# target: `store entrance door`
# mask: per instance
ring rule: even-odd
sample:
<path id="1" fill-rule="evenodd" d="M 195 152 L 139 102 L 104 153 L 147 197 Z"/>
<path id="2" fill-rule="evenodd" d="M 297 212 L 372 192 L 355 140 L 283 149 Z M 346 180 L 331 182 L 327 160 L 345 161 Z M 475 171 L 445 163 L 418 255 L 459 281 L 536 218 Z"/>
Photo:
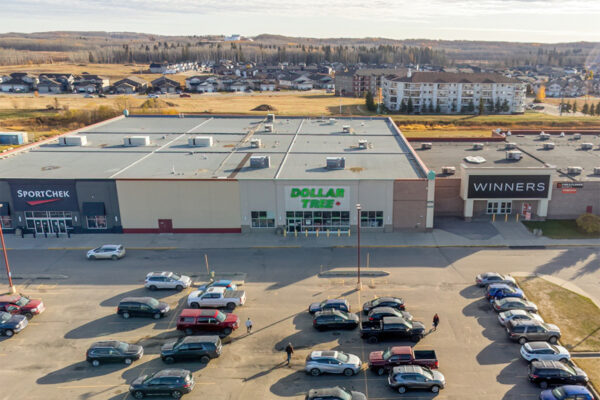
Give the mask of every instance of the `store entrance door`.
<path id="1" fill-rule="evenodd" d="M 173 228 L 172 221 L 171 219 L 159 219 L 158 221 L 159 229 L 159 233 L 171 233 L 173 232 Z"/>
<path id="2" fill-rule="evenodd" d="M 34 225 L 36 234 L 57 234 L 55 233 L 63 234 L 67 234 L 67 227 L 65 219 L 34 219 Z"/>

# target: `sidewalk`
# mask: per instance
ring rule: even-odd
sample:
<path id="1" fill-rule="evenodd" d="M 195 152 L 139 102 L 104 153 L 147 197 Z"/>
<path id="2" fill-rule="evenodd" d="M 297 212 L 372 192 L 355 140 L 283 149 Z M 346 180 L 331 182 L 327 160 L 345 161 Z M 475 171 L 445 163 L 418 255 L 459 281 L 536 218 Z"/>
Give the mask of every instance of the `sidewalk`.
<path id="1" fill-rule="evenodd" d="M 286 237 L 269 232 L 254 232 L 239 234 L 85 234 L 73 235 L 69 238 L 65 237 L 40 237 L 34 238 L 29 235 L 24 238 L 9 235 L 5 236 L 7 249 L 90 249 L 103 244 L 122 244 L 128 249 L 196 249 L 219 248 L 282 248 L 313 247 L 356 247 L 358 238 L 354 232 L 351 236 L 343 234 L 339 237 L 332 233 L 329 238 L 322 232 L 317 238 L 315 234 L 299 234 L 295 238 L 293 234 Z M 450 218 L 437 220 L 438 227 L 431 232 L 414 232 L 372 233 L 365 229 L 361 230 L 361 247 L 494 247 L 565 246 L 600 246 L 600 241 L 596 239 L 559 240 L 533 236 L 522 224 L 514 222 L 497 222 L 481 221 L 467 222 Z"/>

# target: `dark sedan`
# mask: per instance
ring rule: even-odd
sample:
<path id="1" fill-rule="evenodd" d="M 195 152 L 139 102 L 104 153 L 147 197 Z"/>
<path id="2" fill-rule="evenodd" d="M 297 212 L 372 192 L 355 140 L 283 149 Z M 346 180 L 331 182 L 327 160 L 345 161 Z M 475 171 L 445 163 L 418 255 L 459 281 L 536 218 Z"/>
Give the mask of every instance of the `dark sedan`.
<path id="1" fill-rule="evenodd" d="M 373 309 L 368 313 L 368 317 L 369 321 L 381 321 L 385 317 L 399 317 L 405 319 L 403 320 L 412 321 L 414 317 L 408 312 L 404 311 L 400 311 L 394 308 L 388 307 L 378 307 Z"/>
<path id="2" fill-rule="evenodd" d="M 12 337 L 16 333 L 20 332 L 22 330 L 28 325 L 28 321 L 26 316 L 17 314 L 13 315 L 7 312 L 0 312 L 0 335 L 4 335 L 8 337 Z"/>
<path id="3" fill-rule="evenodd" d="M 357 315 L 337 310 L 328 310 L 315 313 L 313 320 L 313 326 L 318 330 L 326 330 L 349 329 L 355 329 L 359 324 L 359 319 Z"/>
<path id="4" fill-rule="evenodd" d="M 368 314 L 373 308 L 380 307 L 389 307 L 394 308 L 401 311 L 405 310 L 405 304 L 403 298 L 393 297 L 381 297 L 368 301 L 363 304 L 363 313 Z"/>

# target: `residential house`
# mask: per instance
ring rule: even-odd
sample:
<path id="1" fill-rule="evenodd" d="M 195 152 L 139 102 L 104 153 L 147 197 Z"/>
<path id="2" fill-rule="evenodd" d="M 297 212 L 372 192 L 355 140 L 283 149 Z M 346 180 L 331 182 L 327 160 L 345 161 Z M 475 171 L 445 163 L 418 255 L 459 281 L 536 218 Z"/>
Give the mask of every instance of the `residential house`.
<path id="1" fill-rule="evenodd" d="M 185 83 L 185 87 L 186 91 L 194 92 L 207 93 L 211 93 L 217 91 L 221 82 L 217 77 L 207 76 L 194 76 L 186 78 Z"/>
<path id="2" fill-rule="evenodd" d="M 64 92 L 62 83 L 54 79 L 44 76 L 40 76 L 38 86 L 37 84 L 37 89 L 39 93 L 52 93 L 56 94 Z"/>
<path id="3" fill-rule="evenodd" d="M 180 84 L 176 81 L 168 78 L 164 76 L 156 79 L 151 82 L 152 87 L 155 91 L 159 91 L 163 93 L 173 93 L 177 92 L 180 88 Z"/>
<path id="4" fill-rule="evenodd" d="M 11 73 L 9 79 L 4 79 L 0 85 L 0 91 L 5 92 L 29 92 L 35 89 L 38 82 L 38 78 L 28 74 L 29 73 Z"/>
<path id="5" fill-rule="evenodd" d="M 548 82 L 545 86 L 545 96 L 548 97 L 553 97 L 557 98 L 562 96 L 562 91 L 564 84 L 565 83 L 559 80 L 553 80 L 555 81 Z"/>
<path id="6" fill-rule="evenodd" d="M 276 82 L 273 80 L 263 80 L 259 82 L 259 90 L 262 91 L 274 91 L 276 88 Z"/>
<path id="7" fill-rule="evenodd" d="M 236 80 L 229 85 L 229 90 L 233 92 L 243 92 L 250 88 L 248 82 L 245 80 Z"/>
<path id="8" fill-rule="evenodd" d="M 72 74 L 52 73 L 41 73 L 39 75 L 38 92 L 43 93 L 69 93 L 73 91 L 73 85 L 75 78 Z M 56 83 L 60 84 L 57 88 Z"/>
<path id="9" fill-rule="evenodd" d="M 165 62 L 161 63 L 156 63 L 154 62 L 150 64 L 149 68 L 151 73 L 154 73 L 161 74 L 165 73 L 168 68 L 168 63 Z"/>
<path id="10" fill-rule="evenodd" d="M 113 84 L 113 89 L 114 93 L 125 94 L 142 93 L 146 91 L 148 87 L 148 82 L 143 79 L 139 77 L 133 76 L 128 77 L 118 81 Z"/>
<path id="11" fill-rule="evenodd" d="M 80 76 L 76 77 L 73 86 L 75 91 L 82 93 L 101 93 L 105 91 L 109 88 L 110 83 L 108 78 L 103 76 L 96 75 L 90 74 L 83 74 Z"/>

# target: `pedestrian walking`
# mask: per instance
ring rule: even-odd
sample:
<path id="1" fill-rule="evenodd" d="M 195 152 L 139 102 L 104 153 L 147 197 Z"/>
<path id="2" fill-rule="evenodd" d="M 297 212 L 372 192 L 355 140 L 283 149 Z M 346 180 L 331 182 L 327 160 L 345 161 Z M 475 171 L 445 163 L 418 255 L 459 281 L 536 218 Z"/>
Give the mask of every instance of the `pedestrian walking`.
<path id="1" fill-rule="evenodd" d="M 436 313 L 433 318 L 433 330 L 436 331 L 439 324 L 439 315 Z"/>
<path id="2" fill-rule="evenodd" d="M 287 354 L 287 365 L 289 366 L 292 354 L 294 353 L 294 349 L 291 343 L 288 343 L 285 349 L 285 351 Z"/>
<path id="3" fill-rule="evenodd" d="M 247 329 L 247 333 L 250 334 L 252 330 L 253 324 L 249 316 L 245 324 Z"/>

